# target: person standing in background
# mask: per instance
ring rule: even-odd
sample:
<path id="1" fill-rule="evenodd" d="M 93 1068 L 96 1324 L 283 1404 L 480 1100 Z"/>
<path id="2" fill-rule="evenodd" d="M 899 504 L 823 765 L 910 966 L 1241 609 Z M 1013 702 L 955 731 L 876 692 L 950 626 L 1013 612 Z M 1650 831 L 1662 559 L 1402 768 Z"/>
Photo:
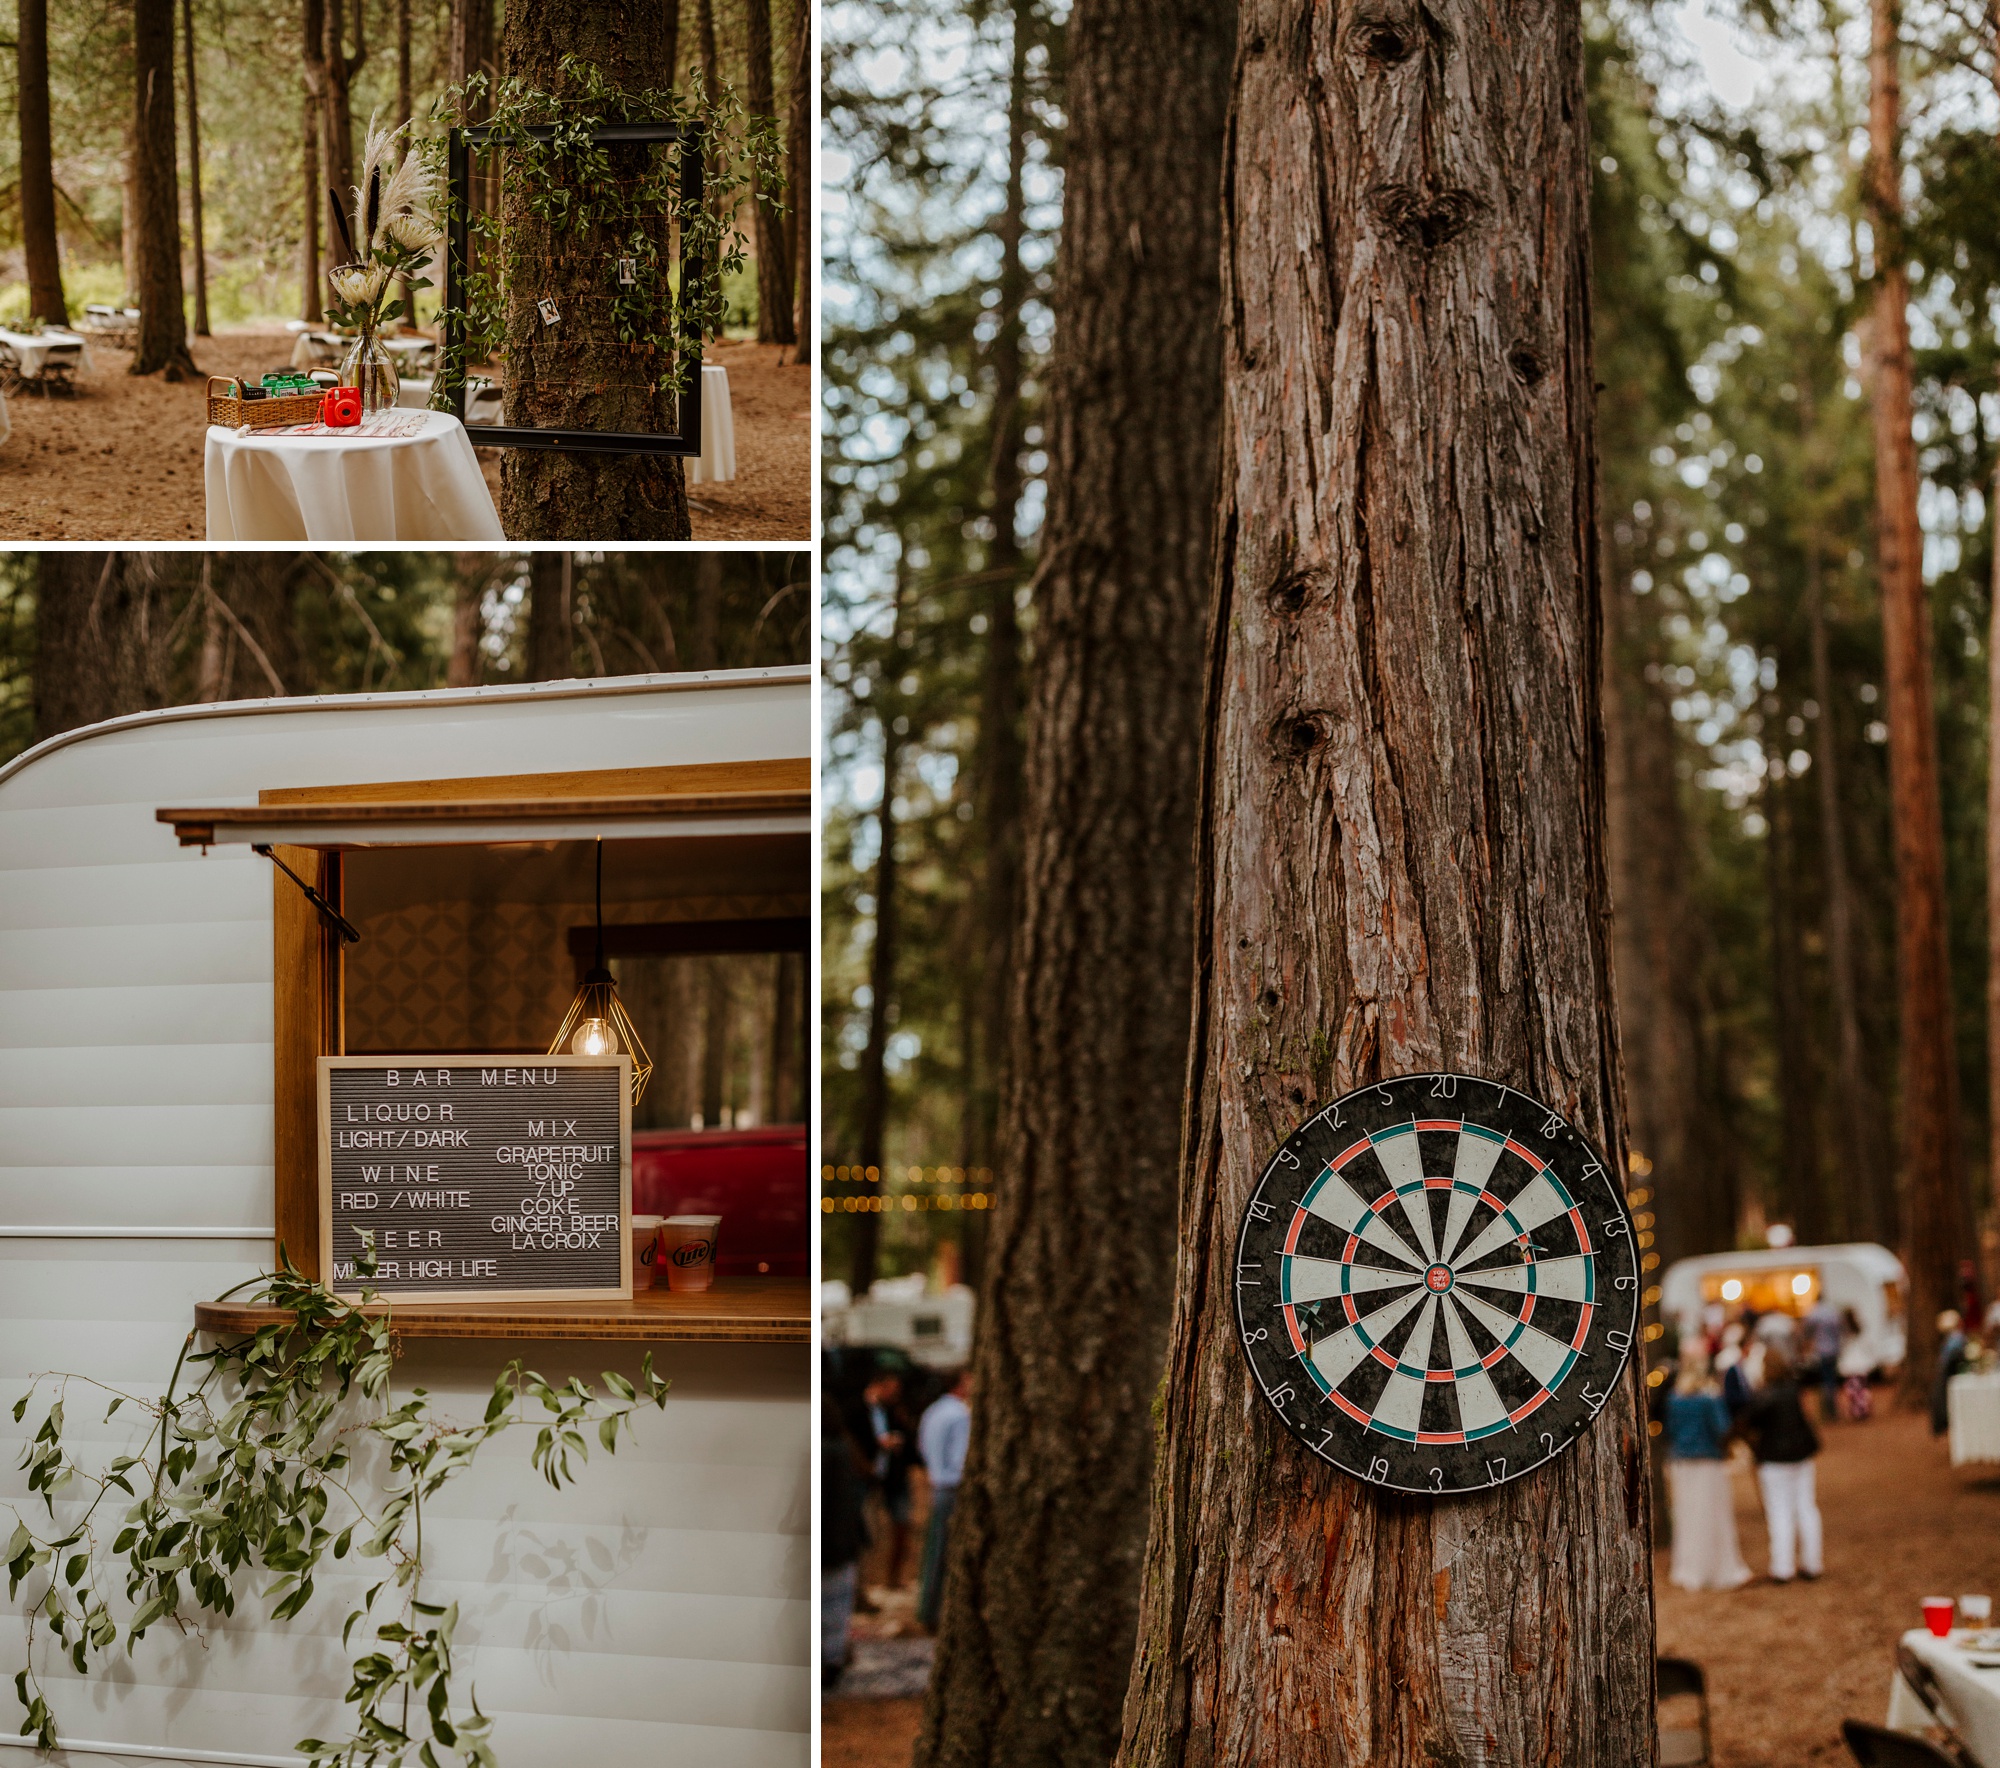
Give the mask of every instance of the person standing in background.
<path id="1" fill-rule="evenodd" d="M 1804 1414 L 1793 1362 L 1785 1350 L 1774 1344 L 1766 1349 L 1761 1383 L 1741 1416 L 1740 1427 L 1753 1448 L 1769 1533 L 1770 1575 L 1773 1582 L 1790 1582 L 1795 1575 L 1814 1581 L 1823 1571 L 1822 1524 L 1816 1501 L 1815 1459 L 1821 1447 L 1819 1436 Z"/>
<path id="2" fill-rule="evenodd" d="M 950 1522 L 964 1468 L 970 1432 L 971 1371 L 963 1369 L 950 1377 L 947 1391 L 924 1412 L 918 1427 L 918 1449 L 931 1485 L 931 1507 L 922 1560 L 918 1613 L 919 1624 L 928 1630 L 935 1630 L 941 1597 Z"/>
<path id="3" fill-rule="evenodd" d="M 1664 1434 L 1667 1446 L 1673 1522 L 1671 1581 L 1680 1588 L 1695 1591 L 1735 1589 L 1753 1576 L 1741 1557 L 1736 1531 L 1728 1456 L 1731 1419 L 1706 1358 L 1693 1350 L 1684 1357 L 1664 1409 Z"/>
<path id="4" fill-rule="evenodd" d="M 1821 1393 L 1820 1414 L 1822 1422 L 1832 1422 L 1838 1417 L 1840 1386 L 1839 1356 L 1844 1336 L 1842 1314 L 1822 1293 L 1804 1317 L 1803 1327 L 1815 1377 Z"/>
<path id="5" fill-rule="evenodd" d="M 869 1542 L 864 1510 L 866 1488 L 862 1452 L 830 1394 L 823 1396 L 821 1419 L 821 1669 L 823 1690 L 834 1687 L 847 1666 L 861 1555 Z"/>
<path id="6" fill-rule="evenodd" d="M 903 1588 L 909 1550 L 912 1507 L 909 1475 L 915 1451 L 910 1441 L 907 1409 L 900 1376 L 887 1370 L 870 1381 L 863 1394 L 867 1426 L 864 1442 L 871 1450 L 871 1476 L 886 1513 L 889 1527 L 889 1554 L 884 1581 L 891 1590 Z"/>
<path id="7" fill-rule="evenodd" d="M 1969 1354 L 1970 1342 L 1959 1313 L 1954 1310 L 1946 1310 L 1938 1316 L 1936 1324 L 1940 1345 L 1932 1395 L 1931 1422 L 1934 1436 L 1944 1436 L 1949 1428 L 1949 1383 L 1954 1376 L 1964 1372 L 1970 1360 Z"/>

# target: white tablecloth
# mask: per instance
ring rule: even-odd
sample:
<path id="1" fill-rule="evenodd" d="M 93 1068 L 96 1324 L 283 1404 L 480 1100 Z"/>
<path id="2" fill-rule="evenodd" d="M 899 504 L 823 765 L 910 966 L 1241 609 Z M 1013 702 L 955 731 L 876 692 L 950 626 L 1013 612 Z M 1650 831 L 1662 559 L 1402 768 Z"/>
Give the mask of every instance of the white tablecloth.
<path id="1" fill-rule="evenodd" d="M 303 541 L 317 544 L 373 541 L 498 542 L 505 537 L 464 426 L 447 413 L 430 412 L 422 434 L 407 438 L 246 435 L 211 425 L 206 445 L 207 538 L 211 541 Z"/>
<path id="2" fill-rule="evenodd" d="M 1906 1632 L 1900 1643 L 1929 1668 L 1937 1680 L 1949 1724 L 1982 1768 L 2000 1768 L 2000 1650 L 1968 1652 L 1963 1633 L 1955 1632 L 1949 1640 L 1938 1640 L 1924 1627 Z M 1933 1722 L 1928 1710 L 1900 1674 L 1894 1670 L 1886 1726 L 1899 1731 L 1921 1732 Z"/>
<path id="3" fill-rule="evenodd" d="M 337 365 L 345 356 L 349 343 L 335 334 L 305 330 L 298 333 L 290 359 L 291 366 L 296 369 L 308 369 L 320 366 Z"/>
<path id="4" fill-rule="evenodd" d="M 687 460 L 686 480 L 689 485 L 733 480 L 737 473 L 732 409 L 727 374 L 723 367 L 704 364 L 702 370 L 702 449 L 700 455 Z"/>
<path id="5" fill-rule="evenodd" d="M 19 360 L 23 375 L 33 377 L 40 373 L 48 357 L 58 350 L 73 351 L 80 366 L 87 370 L 94 366 L 87 339 L 77 333 L 50 327 L 37 334 L 24 333 L 0 327 L 0 341 L 12 349 Z"/>
<path id="6" fill-rule="evenodd" d="M 2000 1371 L 1963 1374 L 1952 1378 L 1947 1387 L 1950 1457 L 1953 1465 L 2000 1462 Z"/>

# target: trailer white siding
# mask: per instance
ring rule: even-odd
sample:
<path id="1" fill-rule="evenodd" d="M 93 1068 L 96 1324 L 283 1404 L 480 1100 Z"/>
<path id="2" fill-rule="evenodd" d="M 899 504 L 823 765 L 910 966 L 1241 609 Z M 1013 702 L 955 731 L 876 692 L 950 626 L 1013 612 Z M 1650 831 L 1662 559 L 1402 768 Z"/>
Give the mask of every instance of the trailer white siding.
<path id="1" fill-rule="evenodd" d="M 193 1306 L 266 1267 L 272 1256 L 272 870 L 247 849 L 181 850 L 153 812 L 160 805 L 254 803 L 261 788 L 807 755 L 811 718 L 803 673 L 777 670 L 753 685 L 616 684 L 617 692 L 465 693 L 268 704 L 239 715 L 155 718 L 112 726 L 0 772 L 0 1408 L 39 1370 L 62 1369 L 157 1393 L 191 1322 Z M 809 1759 L 809 1357 L 803 1346 L 664 1346 L 656 1359 L 676 1390 L 615 1459 L 597 1454 L 577 1487 L 557 1496 L 528 1470 L 529 1431 L 503 1436 L 426 1519 L 431 1592 L 462 1603 L 461 1678 L 497 1717 L 496 1744 L 508 1768 L 700 1762 L 713 1768 L 799 1768 Z M 234 1620 L 196 1640 L 155 1629 L 130 1664 L 83 1681 L 42 1660 L 60 1726 L 79 1745 L 138 1747 L 149 1761 L 286 1760 L 299 1737 L 344 1734 L 342 1621 L 363 1577 L 326 1578 L 303 1616 L 274 1626 L 247 1579 Z M 518 1354 L 553 1378 L 637 1365 L 635 1346 L 416 1343 L 398 1369 L 398 1386 L 425 1385 L 441 1409 L 476 1418 L 500 1363 Z M 0 1513 L 25 1496 L 18 1449 L 39 1408 L 20 1426 L 0 1409 Z M 72 1440 L 110 1454 L 130 1441 L 125 1412 L 109 1425 L 83 1400 L 70 1407 Z M 14 1610 L 0 1611 L 0 1698 L 10 1705 L 24 1629 Z"/>

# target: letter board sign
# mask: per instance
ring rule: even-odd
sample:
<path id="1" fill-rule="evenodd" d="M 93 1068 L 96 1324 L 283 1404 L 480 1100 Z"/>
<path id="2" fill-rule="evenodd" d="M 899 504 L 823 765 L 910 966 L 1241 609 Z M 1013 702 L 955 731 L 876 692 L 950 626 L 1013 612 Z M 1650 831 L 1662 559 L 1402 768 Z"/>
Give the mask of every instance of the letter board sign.
<path id="1" fill-rule="evenodd" d="M 364 1282 L 387 1298 L 422 1300 L 630 1299 L 630 1058 L 514 1055 L 434 1057 L 337 1056 L 318 1059 L 322 1281 L 342 1295 L 357 1294 Z M 363 1232 L 373 1232 L 379 1266 L 370 1279 L 357 1274 Z"/>

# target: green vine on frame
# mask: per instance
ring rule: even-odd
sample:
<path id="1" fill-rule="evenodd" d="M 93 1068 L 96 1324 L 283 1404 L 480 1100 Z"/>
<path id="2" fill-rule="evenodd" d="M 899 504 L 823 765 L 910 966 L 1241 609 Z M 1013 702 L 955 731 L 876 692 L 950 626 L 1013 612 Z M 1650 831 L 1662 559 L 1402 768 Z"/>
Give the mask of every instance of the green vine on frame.
<path id="1" fill-rule="evenodd" d="M 560 63 L 562 97 L 509 78 L 490 86 L 482 73 L 441 99 L 422 147 L 445 194 L 449 219 L 464 223 L 471 245 L 459 305 L 438 314 L 464 326 L 460 349 L 440 348 L 430 404 L 443 409 L 467 379 L 467 365 L 508 354 L 506 288 L 544 264 L 529 261 L 500 214 L 464 205 L 445 179 L 448 134 L 491 92 L 492 105 L 479 126 L 495 131 L 510 185 L 540 228 L 583 242 L 596 254 L 608 313 L 605 331 L 589 341 L 618 346 L 632 383 L 676 398 L 687 390 L 692 360 L 683 340 L 719 334 L 727 317 L 723 280 L 745 268 L 747 237 L 737 218 L 745 194 L 779 210 L 785 154 L 775 118 L 749 115 L 726 83 L 711 97 L 696 69 L 686 89 L 621 90 L 595 65 L 570 55 Z M 600 125 L 640 122 L 676 125 L 698 137 L 703 153 L 703 195 L 695 200 L 682 193 L 679 154 L 666 142 L 649 150 L 645 173 L 633 181 L 618 176 L 611 148 L 594 138 Z M 678 231 L 680 263 L 700 261 L 701 277 L 686 287 L 662 252 L 659 223 Z M 526 133 L 543 125 L 553 129 L 545 140 Z M 526 370 L 509 360 L 510 376 Z"/>
<path id="2" fill-rule="evenodd" d="M 27 1662 L 14 1681 L 26 1717 L 19 1731 L 47 1751 L 60 1747 L 54 1716 L 32 1662 L 38 1633 L 48 1630 L 80 1676 L 123 1641 L 128 1655 L 150 1628 L 168 1623 L 198 1635 L 200 1615 L 233 1615 L 239 1573 L 276 1574 L 260 1594 L 280 1621 L 305 1609 L 324 1556 L 381 1558 L 384 1573 L 346 1618 L 343 1648 L 362 1630 L 344 1701 L 356 1708 L 352 1735 L 335 1743 L 309 1737 L 295 1746 L 315 1768 L 392 1768 L 414 1760 L 430 1768 L 452 1762 L 494 1768 L 490 1720 L 469 1690 L 465 1709 L 454 1698 L 452 1649 L 458 1609 L 422 1600 L 424 1504 L 533 1403 L 542 1409 L 531 1464 L 556 1490 L 574 1481 L 593 1432 L 608 1453 L 641 1403 L 664 1407 L 669 1385 L 644 1357 L 639 1385 L 607 1370 L 604 1399 L 576 1377 L 558 1389 L 514 1359 L 500 1372 L 480 1423 L 466 1428 L 435 1418 L 423 1388 L 391 1405 L 392 1319 L 372 1289 L 350 1304 L 292 1269 L 280 1248 L 280 1271 L 232 1288 L 293 1315 L 243 1340 L 196 1353 L 190 1331 L 164 1395 L 154 1403 L 75 1374 L 38 1375 L 12 1409 L 18 1423 L 45 1382 L 56 1394 L 22 1458 L 30 1495 L 42 1499 L 51 1526 L 39 1533 L 19 1514 L 6 1552 L 10 1602 L 27 1586 Z M 96 1474 L 79 1464 L 64 1442 L 65 1408 L 73 1386 L 111 1395 L 106 1421 L 128 1403 L 155 1415 L 144 1452 L 117 1456 Z M 357 1488 L 352 1451 L 361 1436 L 381 1444 L 389 1465 L 377 1508 Z M 124 1498 L 114 1538 L 99 1514 L 117 1503 Z M 336 1534 L 327 1520 L 334 1503 L 353 1513 Z M 357 1268 L 364 1279 L 376 1269 L 372 1237 Z M 180 1393 L 182 1371 L 203 1369 L 192 1390 Z M 57 1523 L 57 1501 L 82 1506 Z"/>

